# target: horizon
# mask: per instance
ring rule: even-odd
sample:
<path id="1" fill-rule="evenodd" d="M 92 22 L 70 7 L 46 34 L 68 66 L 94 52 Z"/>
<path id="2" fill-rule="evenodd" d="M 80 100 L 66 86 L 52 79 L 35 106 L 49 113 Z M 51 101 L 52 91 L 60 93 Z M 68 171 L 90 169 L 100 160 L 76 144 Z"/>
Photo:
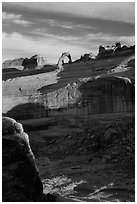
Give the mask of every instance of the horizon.
<path id="1" fill-rule="evenodd" d="M 2 27 L 3 31 L 2 36 L 2 61 L 18 58 L 29 58 L 36 54 L 46 57 L 49 64 L 56 63 L 62 52 L 69 52 L 71 55 L 73 60 L 80 58 L 80 56 L 86 53 L 90 53 L 97 54 L 99 45 L 112 45 L 118 41 L 128 46 L 135 44 L 135 3 L 119 2 L 115 3 L 105 2 L 85 2 L 60 2 L 56 3 L 42 2 L 41 3 L 35 2 L 4 2 L 2 5 Z"/>

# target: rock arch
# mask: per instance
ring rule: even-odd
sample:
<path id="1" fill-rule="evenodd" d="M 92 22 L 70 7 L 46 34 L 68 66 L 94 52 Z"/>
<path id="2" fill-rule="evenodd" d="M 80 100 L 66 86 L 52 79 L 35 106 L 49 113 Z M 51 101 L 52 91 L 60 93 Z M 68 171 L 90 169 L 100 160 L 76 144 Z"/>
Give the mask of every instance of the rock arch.
<path id="1" fill-rule="evenodd" d="M 70 54 L 67 52 L 63 53 L 62 54 L 58 61 L 57 66 L 60 68 L 64 68 L 62 66 L 64 63 L 64 59 L 66 56 L 69 60 L 68 63 L 72 63 L 72 59 Z"/>

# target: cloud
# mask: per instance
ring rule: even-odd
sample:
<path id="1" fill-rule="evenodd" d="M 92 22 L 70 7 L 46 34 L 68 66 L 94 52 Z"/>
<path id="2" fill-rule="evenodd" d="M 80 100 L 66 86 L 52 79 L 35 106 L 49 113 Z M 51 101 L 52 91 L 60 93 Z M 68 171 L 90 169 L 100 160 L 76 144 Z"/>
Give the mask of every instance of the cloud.
<path id="1" fill-rule="evenodd" d="M 83 54 L 92 52 L 97 55 L 99 44 L 106 45 L 111 45 L 118 41 L 119 41 L 123 44 L 130 45 L 134 44 L 135 38 L 134 36 L 120 36 L 101 33 L 99 33 L 93 34 L 95 33 L 86 34 L 82 36 L 66 36 L 68 35 L 63 36 L 54 34 L 47 33 L 47 35 L 42 29 L 38 29 L 30 32 L 33 32 L 34 36 L 23 35 L 17 32 L 12 32 L 14 33 L 9 34 L 5 32 L 4 31 L 2 39 L 3 45 L 3 60 L 8 59 L 22 57 L 30 57 L 35 54 L 39 54 L 43 56 L 47 57 L 49 63 L 56 63 L 61 53 L 66 52 L 70 52 L 72 56 L 73 60 L 77 59 Z"/>
<path id="2" fill-rule="evenodd" d="M 119 36 L 111 34 L 97 33 L 89 33 L 91 34 L 87 34 L 85 37 L 87 41 L 94 41 L 101 42 L 106 45 L 106 43 L 114 43 L 118 41 L 122 42 L 121 43 L 130 45 L 135 43 L 135 36 Z"/>
<path id="3" fill-rule="evenodd" d="M 22 15 L 10 13 L 4 12 L 2 12 L 2 18 L 4 22 L 9 23 L 13 23 L 21 25 L 26 26 L 26 27 L 30 25 L 31 23 L 27 21 L 21 19 Z"/>
<path id="4" fill-rule="evenodd" d="M 48 19 L 40 19 L 40 22 L 44 22 L 48 24 L 50 26 L 55 27 L 59 27 L 69 29 L 79 29 L 77 30 L 82 29 L 86 29 L 90 30 L 88 29 L 93 30 L 93 29 L 95 30 L 99 29 L 98 28 L 94 26 L 92 26 L 81 24 L 76 23 L 78 24 L 75 23 L 75 25 L 73 22 L 65 21 L 63 22 L 62 20 L 62 22 L 58 20 Z"/>
<path id="5" fill-rule="evenodd" d="M 2 40 L 3 42 L 3 60 L 8 59 L 20 57 L 30 57 L 35 54 L 39 54 L 48 58 L 48 62 L 55 63 L 56 63 L 61 54 L 61 53 L 66 52 L 66 51 L 71 53 L 73 57 L 73 59 L 80 57 L 80 55 L 90 51 L 86 48 L 82 47 L 79 45 L 73 45 L 73 40 L 71 44 L 72 37 L 71 39 L 68 43 L 68 41 L 65 41 L 65 37 L 64 36 L 64 41 L 61 37 L 60 40 L 58 37 L 53 38 L 53 36 L 51 35 L 44 36 L 40 38 L 34 38 L 26 36 L 21 35 L 20 33 L 15 32 L 10 34 L 4 33 L 3 34 Z"/>
<path id="6" fill-rule="evenodd" d="M 43 12 L 64 13 L 67 15 L 80 16 L 78 17 L 94 18 L 108 20 L 114 21 L 118 21 L 130 23 L 135 23 L 135 3 L 133 2 L 49 2 L 40 2 L 42 3 L 34 2 L 19 2 L 21 3 L 13 2 L 4 3 L 4 4 L 11 7 L 21 7 L 27 9 L 25 10 L 30 10 L 36 12 L 36 11 Z"/>

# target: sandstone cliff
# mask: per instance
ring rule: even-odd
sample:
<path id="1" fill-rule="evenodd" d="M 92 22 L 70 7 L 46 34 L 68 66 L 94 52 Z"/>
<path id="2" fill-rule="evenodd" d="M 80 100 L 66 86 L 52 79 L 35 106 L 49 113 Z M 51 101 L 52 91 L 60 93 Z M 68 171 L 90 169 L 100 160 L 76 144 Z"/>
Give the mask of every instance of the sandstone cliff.
<path id="1" fill-rule="evenodd" d="M 68 85 L 58 90 L 51 92 L 40 94 L 30 97 L 28 103 L 17 106 L 8 112 L 7 115 L 12 116 L 19 119 L 24 118 L 48 117 L 48 116 L 64 114 L 67 115 L 88 115 L 106 113 L 129 112 L 134 111 L 134 92 L 135 90 L 134 83 L 126 78 L 116 77 L 102 77 L 95 79 L 88 78 L 82 79 L 77 82 Z"/>

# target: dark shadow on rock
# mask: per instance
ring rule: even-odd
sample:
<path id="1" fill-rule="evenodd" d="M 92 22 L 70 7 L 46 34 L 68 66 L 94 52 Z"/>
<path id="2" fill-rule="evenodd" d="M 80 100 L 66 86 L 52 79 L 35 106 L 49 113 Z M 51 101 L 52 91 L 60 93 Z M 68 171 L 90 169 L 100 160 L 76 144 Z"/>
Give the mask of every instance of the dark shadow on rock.
<path id="1" fill-rule="evenodd" d="M 41 104 L 37 103 L 24 103 L 26 104 L 21 104 L 16 106 L 5 114 L 6 116 L 11 117 L 12 117 L 17 120 L 28 119 L 30 119 L 42 117 L 47 117 L 48 115 L 46 108 Z"/>
<path id="2" fill-rule="evenodd" d="M 87 112 L 88 115 L 93 114 L 110 113 L 123 112 L 132 112 L 134 111 L 135 93 L 135 88 L 133 84 L 128 82 L 123 79 L 118 78 L 114 77 L 107 77 L 103 78 L 100 78 L 88 81 L 88 82 L 82 84 L 79 88 L 80 91 L 82 95 L 81 96 L 81 102 L 83 107 L 87 107 Z"/>

